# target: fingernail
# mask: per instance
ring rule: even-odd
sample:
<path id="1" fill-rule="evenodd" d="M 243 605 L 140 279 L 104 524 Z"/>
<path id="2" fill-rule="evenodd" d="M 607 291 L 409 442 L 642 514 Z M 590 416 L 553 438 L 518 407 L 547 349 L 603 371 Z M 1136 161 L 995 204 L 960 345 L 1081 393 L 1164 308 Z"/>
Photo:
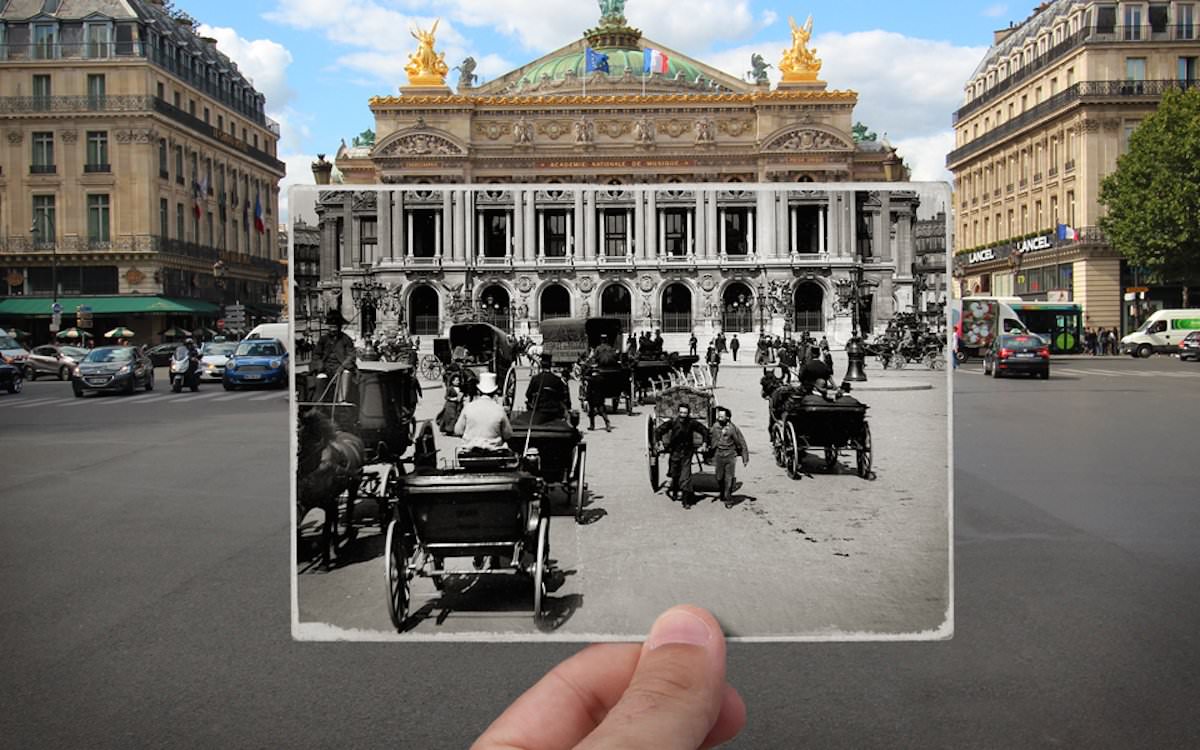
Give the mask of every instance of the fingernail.
<path id="1" fill-rule="evenodd" d="M 705 621 L 686 610 L 674 609 L 657 618 L 646 641 L 647 648 L 652 650 L 661 646 L 673 644 L 696 645 L 703 646 L 708 644 L 712 637 L 711 630 Z"/>

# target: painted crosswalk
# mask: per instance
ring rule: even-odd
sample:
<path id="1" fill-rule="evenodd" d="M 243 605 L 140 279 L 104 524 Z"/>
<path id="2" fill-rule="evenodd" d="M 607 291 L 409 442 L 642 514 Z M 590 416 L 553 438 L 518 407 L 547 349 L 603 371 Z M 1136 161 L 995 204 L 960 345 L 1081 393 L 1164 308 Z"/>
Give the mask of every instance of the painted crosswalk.
<path id="1" fill-rule="evenodd" d="M 178 393 L 157 391 L 143 392 L 130 396 L 116 395 L 90 396 L 77 399 L 74 395 L 29 397 L 25 395 L 6 396 L 0 399 L 0 409 L 68 408 L 72 407 L 95 408 L 123 406 L 129 408 L 136 408 L 146 404 L 167 403 L 203 403 L 244 401 L 288 403 L 288 394 L 284 391 L 247 391 L 227 392 L 223 390 L 209 390 L 196 393 Z"/>
<path id="2" fill-rule="evenodd" d="M 1052 375 L 1064 375 L 1083 378 L 1092 377 L 1119 378 L 1155 378 L 1184 379 L 1188 380 L 1200 378 L 1200 366 L 1193 369 L 1167 370 L 1129 370 L 1056 367 L 1052 365 L 1051 370 Z M 954 375 L 983 375 L 982 369 L 961 367 L 954 371 Z"/>

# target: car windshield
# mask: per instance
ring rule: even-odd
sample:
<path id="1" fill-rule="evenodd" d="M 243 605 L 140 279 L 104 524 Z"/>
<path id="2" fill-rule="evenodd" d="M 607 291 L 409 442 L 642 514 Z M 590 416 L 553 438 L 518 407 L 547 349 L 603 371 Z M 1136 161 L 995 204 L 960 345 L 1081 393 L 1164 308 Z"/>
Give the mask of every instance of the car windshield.
<path id="1" fill-rule="evenodd" d="M 1036 335 L 1015 335 L 1011 336 L 1003 336 L 1000 341 L 1002 347 L 1011 348 L 1021 348 L 1040 347 L 1045 345 L 1042 339 Z"/>
<path id="2" fill-rule="evenodd" d="M 93 350 L 87 355 L 83 361 L 91 363 L 126 362 L 133 360 L 133 350 L 128 348 L 103 348 Z"/>
<path id="3" fill-rule="evenodd" d="M 238 346 L 234 343 L 228 343 L 224 342 L 218 343 L 210 342 L 203 345 L 201 351 L 202 355 L 222 355 L 227 356 L 233 353 Z"/>
<path id="4" fill-rule="evenodd" d="M 270 342 L 258 341 L 242 342 L 237 348 L 236 353 L 237 356 L 277 356 L 281 353 L 277 344 Z"/>
<path id="5" fill-rule="evenodd" d="M 0 349 L 6 350 L 23 348 L 12 336 L 4 335 L 0 337 Z"/>
<path id="6" fill-rule="evenodd" d="M 59 351 L 64 356 L 77 360 L 79 360 L 88 354 L 88 350 L 77 347 L 61 347 Z"/>

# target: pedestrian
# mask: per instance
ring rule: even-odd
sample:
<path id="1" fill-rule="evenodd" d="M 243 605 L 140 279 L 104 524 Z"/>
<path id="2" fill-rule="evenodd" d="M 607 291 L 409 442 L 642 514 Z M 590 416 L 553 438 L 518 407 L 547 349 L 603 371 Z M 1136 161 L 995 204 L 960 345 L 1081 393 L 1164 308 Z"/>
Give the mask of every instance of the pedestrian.
<path id="1" fill-rule="evenodd" d="M 715 387 L 717 383 L 718 373 L 721 359 L 720 354 L 716 349 L 714 345 L 710 345 L 706 351 L 705 361 L 709 368 L 712 385 Z"/>
<path id="2" fill-rule="evenodd" d="M 724 354 L 727 350 L 727 343 L 723 332 L 719 332 L 715 340 L 715 348 L 719 354 Z"/>
<path id="3" fill-rule="evenodd" d="M 737 459 L 741 458 L 744 466 L 748 465 L 749 451 L 745 440 L 740 430 L 731 420 L 731 412 L 727 407 L 721 406 L 716 409 L 716 423 L 711 427 L 708 442 L 712 455 L 718 486 L 720 490 L 720 499 L 726 507 L 733 507 L 733 494 L 736 484 L 735 474 Z"/>
<path id="4" fill-rule="evenodd" d="M 729 346 L 733 361 L 736 362 L 738 357 L 738 352 L 741 346 L 736 333 L 734 333 L 729 345 Z"/>
<path id="5" fill-rule="evenodd" d="M 698 340 L 694 332 L 692 332 L 689 339 L 689 351 L 691 356 L 697 356 L 698 344 Z"/>
<path id="6" fill-rule="evenodd" d="M 446 389 L 444 405 L 437 418 L 439 429 L 446 435 L 453 435 L 455 426 L 462 409 L 464 397 L 462 385 L 462 377 L 460 373 L 455 373 L 450 376 Z"/>
<path id="7" fill-rule="evenodd" d="M 595 428 L 595 420 L 597 416 L 601 417 L 604 423 L 604 427 L 607 432 L 611 432 L 611 425 L 608 414 L 606 400 L 600 387 L 600 373 L 594 368 L 588 368 L 585 372 L 581 382 L 582 398 L 587 404 L 588 410 L 589 425 L 588 430 L 592 432 Z"/>
<path id="8" fill-rule="evenodd" d="M 655 438 L 660 447 L 659 453 L 669 453 L 668 474 L 671 480 L 668 493 L 673 502 L 681 501 L 686 510 L 695 503 L 695 496 L 692 484 L 692 461 L 696 448 L 693 436 L 697 435 L 707 444 L 708 435 L 703 424 L 691 418 L 688 404 L 679 404 L 675 418 L 664 423 L 655 430 Z"/>
<path id="9" fill-rule="evenodd" d="M 653 344 L 654 354 L 662 356 L 664 349 L 664 342 L 661 329 L 656 329 Z"/>
<path id="10" fill-rule="evenodd" d="M 780 348 L 778 360 L 783 372 L 783 383 L 791 383 L 792 377 L 792 370 L 796 365 L 796 359 L 793 347 L 791 342 L 787 342 Z"/>
<path id="11" fill-rule="evenodd" d="M 632 333 L 627 338 L 625 355 L 631 360 L 636 359 L 638 354 L 638 349 L 637 340 Z"/>

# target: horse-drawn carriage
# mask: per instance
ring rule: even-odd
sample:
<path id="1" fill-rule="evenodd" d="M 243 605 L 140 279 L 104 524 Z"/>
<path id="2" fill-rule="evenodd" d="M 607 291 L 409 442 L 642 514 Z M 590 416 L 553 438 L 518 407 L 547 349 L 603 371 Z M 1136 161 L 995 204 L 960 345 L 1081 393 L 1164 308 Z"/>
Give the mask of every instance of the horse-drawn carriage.
<path id="1" fill-rule="evenodd" d="M 681 405 L 688 406 L 691 417 L 701 422 L 707 429 L 714 425 L 717 405 L 715 396 L 711 389 L 701 388 L 681 384 L 668 387 L 658 392 L 652 412 L 647 415 L 645 434 L 645 448 L 648 464 L 649 479 L 652 490 L 657 492 L 662 484 L 661 479 L 659 442 L 656 434 L 659 427 L 676 416 Z M 698 452 L 692 457 L 697 463 L 697 469 L 703 469 L 703 460 Z M 700 448 L 704 441 L 698 436 L 694 436 L 695 448 Z"/>
<path id="2" fill-rule="evenodd" d="M 842 450 L 856 452 L 857 474 L 863 478 L 871 478 L 872 442 L 869 424 L 865 417 L 868 407 L 849 395 L 830 400 L 818 394 L 806 394 L 801 386 L 779 386 L 769 396 L 769 431 L 776 463 L 787 470 L 789 476 L 794 479 L 801 478 L 803 460 L 808 450 L 823 448 L 826 471 L 836 468 Z"/>
<path id="3" fill-rule="evenodd" d="M 578 412 L 573 412 L 570 420 L 564 419 L 539 424 L 532 411 L 512 414 L 511 420 L 513 435 L 507 442 L 510 449 L 517 455 L 526 456 L 533 452 L 537 458 L 532 470 L 546 483 L 547 491 L 556 485 L 566 494 L 571 503 L 576 522 L 581 522 L 583 502 L 586 486 L 586 471 L 587 445 L 577 427 Z"/>
<path id="4" fill-rule="evenodd" d="M 478 372 L 493 371 L 501 385 L 502 402 L 506 409 L 512 409 L 516 399 L 517 389 L 515 360 L 516 356 L 515 343 L 509 335 L 497 327 L 485 322 L 470 322 L 451 325 L 449 338 L 434 338 L 434 355 L 441 364 L 440 376 L 445 384 L 456 374 L 462 375 L 463 392 L 470 398 L 477 397 Z M 432 372 L 432 367 L 426 367 L 423 371 Z"/>
<path id="5" fill-rule="evenodd" d="M 354 371 L 344 368 L 332 378 L 297 373 L 298 437 L 297 503 L 299 524 L 310 510 L 321 507 L 325 516 L 321 536 L 323 564 L 330 563 L 330 546 L 342 538 L 353 540 L 364 521 L 358 507 L 359 500 L 374 501 L 377 510 L 370 522 L 383 525 L 390 496 L 394 491 L 396 479 L 404 473 L 401 458 L 412 445 L 416 410 L 421 391 L 410 363 L 360 362 Z M 346 530 L 339 534 L 339 518 Z"/>
<path id="6" fill-rule="evenodd" d="M 385 539 L 385 568 L 389 614 L 396 629 L 402 631 L 409 625 L 410 584 L 417 577 L 428 577 L 440 591 L 446 576 L 524 575 L 532 579 L 534 620 L 542 619 L 549 559 L 549 519 L 545 483 L 538 475 L 537 461 L 506 450 L 494 452 L 459 452 L 453 466 L 439 468 L 426 460 L 396 482 Z M 431 427 L 421 433 L 431 448 L 434 434 Z M 447 568 L 447 560 L 462 560 L 460 568 Z"/>
<path id="7" fill-rule="evenodd" d="M 697 364 L 701 359 L 694 355 L 680 355 L 673 352 L 660 354 L 656 353 L 646 356 L 640 354 L 633 366 L 633 387 L 637 396 L 644 400 L 651 397 L 673 383 L 689 378 L 695 383 L 702 383 L 702 375 L 695 374 Z"/>

